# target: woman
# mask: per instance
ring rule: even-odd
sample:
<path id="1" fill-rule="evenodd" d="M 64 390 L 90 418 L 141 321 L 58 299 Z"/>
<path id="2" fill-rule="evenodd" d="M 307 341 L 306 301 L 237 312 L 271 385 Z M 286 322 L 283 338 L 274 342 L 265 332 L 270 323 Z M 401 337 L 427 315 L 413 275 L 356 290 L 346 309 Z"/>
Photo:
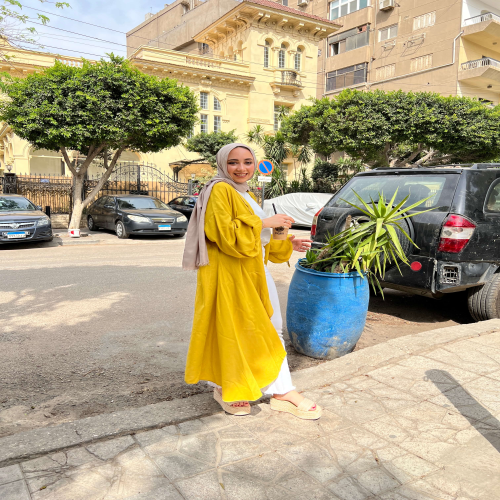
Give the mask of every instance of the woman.
<path id="1" fill-rule="evenodd" d="M 203 379 L 214 386 L 214 397 L 227 412 L 236 415 L 250 414 L 250 402 L 259 399 L 263 393 L 271 395 L 271 409 L 288 412 L 305 419 L 318 419 L 321 415 L 321 408 L 299 394 L 292 385 L 282 334 L 282 321 L 276 287 L 265 264 L 269 260 L 276 263 L 287 262 L 293 250 L 306 251 L 310 246 L 310 240 L 290 237 L 286 240 L 273 240 L 271 228 L 283 226 L 290 228 L 294 219 L 283 214 L 267 217 L 249 191 L 247 181 L 254 175 L 256 160 L 253 150 L 244 144 L 235 143 L 223 147 L 217 154 L 218 175 L 208 183 L 200 193 L 188 227 L 183 263 L 184 269 L 198 269 L 198 280 L 193 327 L 186 368 L 185 381 L 193 385 Z"/>

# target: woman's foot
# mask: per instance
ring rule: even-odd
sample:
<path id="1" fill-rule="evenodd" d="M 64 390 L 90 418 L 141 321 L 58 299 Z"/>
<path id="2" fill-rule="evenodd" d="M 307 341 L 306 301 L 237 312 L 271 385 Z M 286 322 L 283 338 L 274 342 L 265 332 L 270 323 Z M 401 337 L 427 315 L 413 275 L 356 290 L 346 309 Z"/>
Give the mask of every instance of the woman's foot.
<path id="1" fill-rule="evenodd" d="M 231 414 L 236 415 L 245 415 L 250 414 L 251 409 L 248 401 L 238 401 L 229 403 L 223 401 L 222 396 L 222 391 L 218 388 L 214 388 L 214 398 L 221 406 L 225 411 Z"/>
<path id="2" fill-rule="evenodd" d="M 298 407 L 302 401 L 306 398 L 297 392 L 298 391 L 292 390 L 294 391 L 289 391 L 288 393 L 280 395 L 281 394 L 275 394 L 274 393 L 273 398 L 281 401 L 286 401 L 290 402 L 296 406 Z M 317 407 L 316 408 L 316 404 L 312 404 L 314 405 L 308 410 L 311 411 L 315 411 Z"/>
<path id="3" fill-rule="evenodd" d="M 295 416 L 304 420 L 316 420 L 321 417 L 322 411 L 321 406 L 316 405 L 313 401 L 304 397 L 296 391 L 291 391 L 284 394 L 275 394 L 271 399 L 271 410 L 280 411 L 287 413 L 290 413 Z"/>

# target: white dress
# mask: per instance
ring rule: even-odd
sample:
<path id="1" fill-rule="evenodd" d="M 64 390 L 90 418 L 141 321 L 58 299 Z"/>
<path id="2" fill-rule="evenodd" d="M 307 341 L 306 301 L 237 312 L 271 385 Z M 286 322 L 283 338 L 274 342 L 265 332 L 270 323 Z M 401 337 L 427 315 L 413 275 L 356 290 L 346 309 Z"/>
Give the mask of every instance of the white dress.
<path id="1" fill-rule="evenodd" d="M 274 311 L 273 315 L 270 319 L 284 347 L 285 343 L 282 335 L 283 323 L 280 307 L 279 299 L 275 283 L 267 267 L 264 262 L 265 272 L 270 301 Z M 266 387 L 261 389 L 263 393 L 267 395 L 280 394 L 285 394 L 295 389 L 292 383 L 291 376 L 286 356 L 282 364 L 281 369 L 276 380 Z M 248 193 L 244 193 L 238 192 L 248 203 L 252 208 L 255 214 L 263 219 L 268 217 L 262 209 Z M 265 251 L 264 247 L 270 242 L 272 233 L 271 228 L 264 228 L 261 233 L 261 237 L 263 260 L 265 257 Z M 220 388 L 221 387 L 211 382 L 207 382 L 209 385 Z"/>

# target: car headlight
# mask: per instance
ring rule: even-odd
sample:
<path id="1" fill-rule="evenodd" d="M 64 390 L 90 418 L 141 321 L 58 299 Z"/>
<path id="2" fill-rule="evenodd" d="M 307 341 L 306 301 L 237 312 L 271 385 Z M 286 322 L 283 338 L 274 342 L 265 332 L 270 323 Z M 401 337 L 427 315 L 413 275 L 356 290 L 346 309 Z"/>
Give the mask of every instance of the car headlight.
<path id="1" fill-rule="evenodd" d="M 127 215 L 128 219 L 135 222 L 140 223 L 151 223 L 151 221 L 149 218 L 140 216 L 132 215 Z"/>
<path id="2" fill-rule="evenodd" d="M 175 220 L 178 222 L 186 222 L 188 220 L 187 217 L 185 217 L 184 215 L 179 217 Z"/>
<path id="3" fill-rule="evenodd" d="M 38 218 L 36 225 L 36 227 L 41 227 L 50 225 L 50 221 L 51 222 L 49 217 L 43 217 L 39 219 Z"/>

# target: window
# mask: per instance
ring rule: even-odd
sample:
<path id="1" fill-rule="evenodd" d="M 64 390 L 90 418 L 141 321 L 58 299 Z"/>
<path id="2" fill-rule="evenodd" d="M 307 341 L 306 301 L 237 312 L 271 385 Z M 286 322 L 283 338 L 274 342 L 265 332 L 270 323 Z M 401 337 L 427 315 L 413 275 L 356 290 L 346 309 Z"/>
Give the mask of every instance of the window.
<path id="1" fill-rule="evenodd" d="M 398 26 L 399 25 L 395 24 L 394 25 L 379 29 L 379 41 L 383 41 L 396 37 L 398 33 Z"/>
<path id="2" fill-rule="evenodd" d="M 414 72 L 426 69 L 432 67 L 432 54 L 427 54 L 429 55 L 426 55 L 411 59 L 410 72 Z"/>
<path id="3" fill-rule="evenodd" d="M 296 71 L 300 71 L 301 69 L 301 54 L 302 50 L 299 48 L 297 48 L 297 51 L 294 57 L 294 68 Z"/>
<path id="4" fill-rule="evenodd" d="M 427 27 L 432 26 L 435 24 L 436 16 L 436 11 L 419 16 L 415 17 L 413 21 L 413 31 Z"/>
<path id="5" fill-rule="evenodd" d="M 214 116 L 214 132 L 220 132 L 221 130 L 221 116 Z"/>
<path id="6" fill-rule="evenodd" d="M 206 54 L 210 52 L 210 48 L 208 44 L 204 43 L 198 43 L 198 50 L 200 54 Z"/>
<path id="7" fill-rule="evenodd" d="M 335 0 L 329 3 L 329 19 L 333 20 L 351 13 L 364 8 L 369 5 L 369 0 Z"/>
<path id="8" fill-rule="evenodd" d="M 208 109 L 208 93 L 206 92 L 201 92 L 200 95 L 200 107 L 203 109 Z"/>
<path id="9" fill-rule="evenodd" d="M 493 182 L 491 186 L 487 197 L 487 201 L 485 205 L 485 211 L 492 212 L 500 212 L 500 182 L 497 178 L 497 180 Z"/>
<path id="10" fill-rule="evenodd" d="M 215 111 L 221 111 L 221 104 L 219 100 L 215 95 L 213 98 L 213 107 Z"/>
<path id="11" fill-rule="evenodd" d="M 192 137 L 193 137 L 194 133 L 194 128 L 193 126 L 187 136 L 188 139 Z"/>
<path id="12" fill-rule="evenodd" d="M 381 80 L 393 77 L 395 74 L 395 64 L 390 64 L 392 65 L 388 65 L 380 67 L 376 69 L 376 80 Z"/>
<path id="13" fill-rule="evenodd" d="M 288 6 L 288 0 L 282 0 L 282 5 L 284 6 Z"/>
<path id="14" fill-rule="evenodd" d="M 264 67 L 267 68 L 269 67 L 269 48 L 270 44 L 266 39 L 265 43 L 264 52 Z"/>
<path id="15" fill-rule="evenodd" d="M 330 57 L 365 46 L 369 44 L 369 39 L 370 25 L 366 24 L 334 36 L 329 39 L 329 47 L 328 56 Z"/>
<path id="16" fill-rule="evenodd" d="M 201 115 L 200 116 L 200 132 L 203 133 L 208 133 L 208 115 L 203 114 Z"/>
<path id="17" fill-rule="evenodd" d="M 285 68 L 286 45 L 282 44 L 280 49 L 279 52 L 278 64 L 279 68 Z"/>
<path id="18" fill-rule="evenodd" d="M 367 82 L 367 63 L 363 63 L 357 65 L 344 68 L 328 73 L 327 72 L 326 87 L 326 92 L 362 83 Z"/>
<path id="19" fill-rule="evenodd" d="M 280 129 L 281 125 L 281 106 L 277 105 L 275 105 L 274 108 L 274 131 L 276 131 Z"/>

